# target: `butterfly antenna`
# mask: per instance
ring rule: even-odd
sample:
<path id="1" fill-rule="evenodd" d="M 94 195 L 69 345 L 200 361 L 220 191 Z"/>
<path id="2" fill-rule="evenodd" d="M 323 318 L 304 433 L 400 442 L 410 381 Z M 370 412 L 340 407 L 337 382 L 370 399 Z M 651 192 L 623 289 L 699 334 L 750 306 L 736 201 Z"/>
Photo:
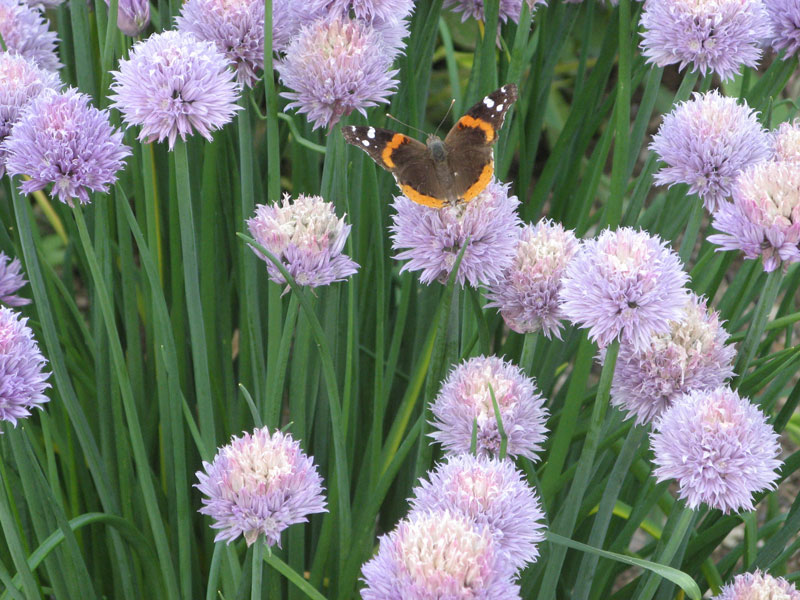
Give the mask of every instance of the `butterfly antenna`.
<path id="1" fill-rule="evenodd" d="M 426 132 L 422 130 L 412 126 L 398 119 L 389 113 L 386 113 L 386 117 L 395 121 L 409 128 L 410 129 L 417 131 L 423 134 L 423 135 L 427 135 L 427 133 Z"/>
<path id="2" fill-rule="evenodd" d="M 441 127 L 450 113 L 454 105 L 456 99 L 452 99 L 447 111 L 434 132 L 434 137 L 438 132 L 438 131 Z"/>

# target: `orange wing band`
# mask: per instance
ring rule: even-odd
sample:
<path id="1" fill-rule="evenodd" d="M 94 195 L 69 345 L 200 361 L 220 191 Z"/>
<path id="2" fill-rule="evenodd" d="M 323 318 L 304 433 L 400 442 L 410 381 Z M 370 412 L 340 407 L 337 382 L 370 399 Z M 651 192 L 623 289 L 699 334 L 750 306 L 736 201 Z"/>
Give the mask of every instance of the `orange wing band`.
<path id="1" fill-rule="evenodd" d="M 482 192 L 488 186 L 493 174 L 493 161 L 487 164 L 483 169 L 477 181 L 469 187 L 460 199 L 464 202 L 469 202 Z"/>
<path id="2" fill-rule="evenodd" d="M 406 136 L 399 134 L 394 134 L 394 135 L 383 150 L 381 156 L 385 166 L 391 169 L 395 168 L 395 164 L 391 157 L 393 151 L 403 144 L 408 142 Z"/>
<path id="3" fill-rule="evenodd" d="M 411 200 L 416 203 L 433 208 L 442 208 L 445 203 L 444 201 L 431 196 L 426 195 L 414 190 L 411 186 L 400 184 L 399 186 L 404 194 Z"/>
<path id="4" fill-rule="evenodd" d="M 472 117 L 468 115 L 464 115 L 457 123 L 461 127 L 480 128 L 484 132 L 487 143 L 491 143 L 494 139 L 495 133 L 494 127 L 488 122 L 481 119 Z"/>

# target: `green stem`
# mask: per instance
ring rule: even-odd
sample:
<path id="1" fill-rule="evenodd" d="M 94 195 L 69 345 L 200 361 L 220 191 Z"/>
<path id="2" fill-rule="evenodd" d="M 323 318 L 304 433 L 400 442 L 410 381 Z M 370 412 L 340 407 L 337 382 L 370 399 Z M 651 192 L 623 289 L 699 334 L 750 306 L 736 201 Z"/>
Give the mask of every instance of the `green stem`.
<path id="1" fill-rule="evenodd" d="M 688 224 L 683 237 L 679 251 L 679 255 L 683 264 L 688 264 L 693 252 L 704 215 L 703 202 L 699 197 L 690 197 L 688 201 L 693 202 L 692 211 L 689 218 Z"/>
<path id="2" fill-rule="evenodd" d="M 738 387 L 755 355 L 762 335 L 766 327 L 767 321 L 776 299 L 782 278 L 781 270 L 777 269 L 767 274 L 767 278 L 758 300 L 747 334 L 739 352 L 735 368 L 736 375 L 731 387 Z"/>
<path id="3" fill-rule="evenodd" d="M 677 523 L 661 553 L 657 557 L 655 562 L 667 566 L 674 558 L 680 546 L 696 515 L 695 511 L 676 503 L 676 509 L 681 511 Z M 650 574 L 642 591 L 636 596 L 636 600 L 651 600 L 661 583 L 661 578 L 655 574 Z"/>
<path id="4" fill-rule="evenodd" d="M 212 399 L 206 338 L 200 290 L 198 255 L 196 244 L 187 146 L 186 142 L 178 141 L 175 146 L 173 154 L 175 166 L 177 197 L 180 220 L 181 247 L 183 264 L 185 292 L 191 341 L 192 359 L 196 390 L 201 434 L 207 447 L 212 448 L 216 447 L 215 434 L 215 422 Z"/>
<path id="5" fill-rule="evenodd" d="M 310 584 L 298 573 L 273 553 L 269 552 L 264 557 L 264 561 L 277 571 L 283 575 L 309 598 L 313 600 L 326 600 L 326 598 Z"/>
<path id="6" fill-rule="evenodd" d="M 260 534 L 253 545 L 251 583 L 251 600 L 261 600 L 262 596 L 262 583 L 263 567 L 264 541 Z"/>
<path id="7" fill-rule="evenodd" d="M 523 347 L 520 359 L 520 367 L 529 375 L 533 375 L 533 363 L 536 351 L 539 344 L 541 332 L 535 332 L 531 333 L 526 333 L 524 336 Z"/>
<path id="8" fill-rule="evenodd" d="M 266 412 L 264 416 L 265 423 L 271 428 L 280 428 L 280 411 L 283 398 L 284 383 L 286 378 L 289 355 L 293 340 L 299 308 L 299 302 L 296 295 L 292 294 L 289 300 L 289 305 L 283 326 L 283 331 L 276 361 L 271 372 L 267 373 L 266 389 L 267 397 Z"/>
<path id="9" fill-rule="evenodd" d="M 604 219 L 605 224 L 613 228 L 619 225 L 622 217 L 622 207 L 626 184 L 625 178 L 627 170 L 630 131 L 631 75 L 631 31 L 630 0 L 620 0 L 618 8 L 619 14 L 619 57 L 617 77 L 617 88 L 615 108 L 615 138 L 610 191 Z"/>
<path id="10" fill-rule="evenodd" d="M 619 341 L 615 340 L 607 347 L 605 359 L 585 441 L 576 469 L 575 475 L 564 505 L 551 526 L 551 530 L 555 533 L 569 536 L 573 531 L 581 504 L 593 472 L 594 461 L 601 438 L 601 432 L 609 402 L 611 384 L 619 349 Z M 553 549 L 545 568 L 544 578 L 541 586 L 539 600 L 549 600 L 555 598 L 556 591 L 566 553 L 566 547 L 559 546 Z"/>

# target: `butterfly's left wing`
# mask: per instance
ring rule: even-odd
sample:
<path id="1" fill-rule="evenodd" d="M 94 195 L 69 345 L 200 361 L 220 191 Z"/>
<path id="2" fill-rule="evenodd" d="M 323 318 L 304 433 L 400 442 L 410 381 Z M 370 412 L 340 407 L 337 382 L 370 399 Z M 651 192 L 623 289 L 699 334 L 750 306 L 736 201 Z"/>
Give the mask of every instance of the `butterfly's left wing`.
<path id="1" fill-rule="evenodd" d="M 459 200 L 466 202 L 471 200 L 483 191 L 490 181 L 493 174 L 493 146 L 508 110 L 518 96 L 518 87 L 511 83 L 503 86 L 478 102 L 462 117 L 456 123 L 445 138 L 445 142 L 448 164 L 454 178 L 454 193 Z"/>

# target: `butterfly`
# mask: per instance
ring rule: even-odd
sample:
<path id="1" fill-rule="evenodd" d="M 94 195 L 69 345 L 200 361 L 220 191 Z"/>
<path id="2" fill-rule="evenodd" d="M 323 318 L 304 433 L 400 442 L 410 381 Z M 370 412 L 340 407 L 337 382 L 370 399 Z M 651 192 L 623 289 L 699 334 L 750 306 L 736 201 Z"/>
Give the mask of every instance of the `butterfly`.
<path id="1" fill-rule="evenodd" d="M 457 121 L 443 140 L 434 134 L 429 134 L 425 144 L 408 136 L 391 130 L 367 126 L 348 126 L 343 128 L 343 136 L 347 142 L 362 149 L 381 167 L 392 173 L 402 192 L 414 202 L 436 208 L 472 200 L 486 188 L 494 172 L 493 148 L 507 112 L 518 96 L 518 87 L 510 82 L 482 99 Z"/>

